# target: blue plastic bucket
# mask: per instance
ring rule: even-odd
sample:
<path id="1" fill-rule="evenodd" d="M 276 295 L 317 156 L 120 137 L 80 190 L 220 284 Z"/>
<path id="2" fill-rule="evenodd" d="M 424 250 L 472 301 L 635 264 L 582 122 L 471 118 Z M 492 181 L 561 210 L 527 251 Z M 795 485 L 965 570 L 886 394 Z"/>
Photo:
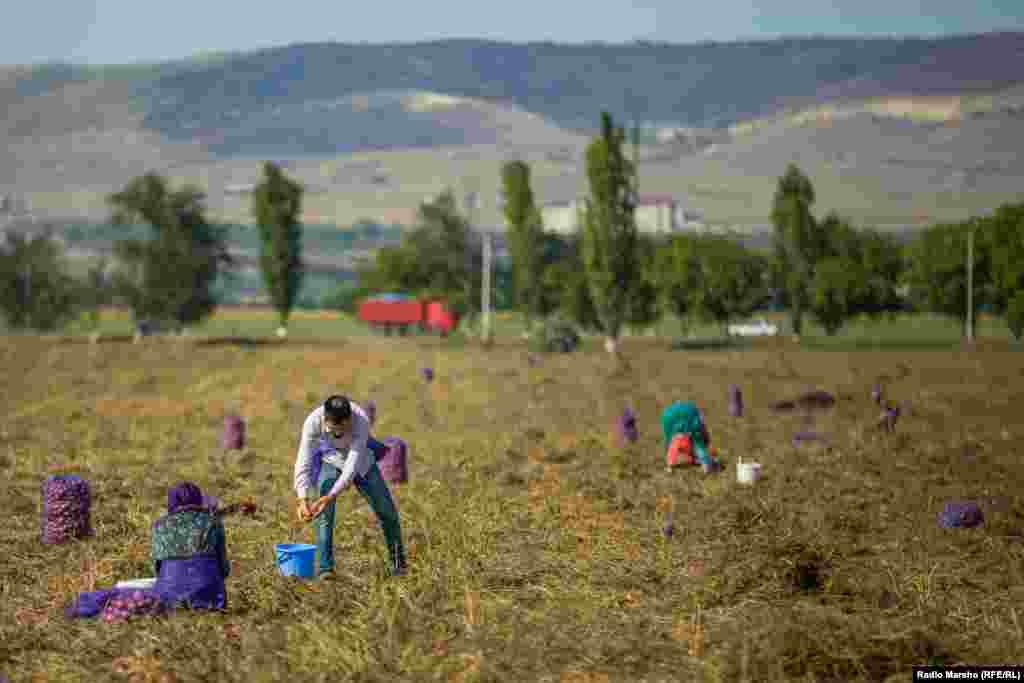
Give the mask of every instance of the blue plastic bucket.
<path id="1" fill-rule="evenodd" d="M 282 576 L 294 576 L 302 578 L 314 578 L 314 561 L 316 553 L 316 546 L 311 544 L 277 544 L 275 547 L 278 567 Z"/>

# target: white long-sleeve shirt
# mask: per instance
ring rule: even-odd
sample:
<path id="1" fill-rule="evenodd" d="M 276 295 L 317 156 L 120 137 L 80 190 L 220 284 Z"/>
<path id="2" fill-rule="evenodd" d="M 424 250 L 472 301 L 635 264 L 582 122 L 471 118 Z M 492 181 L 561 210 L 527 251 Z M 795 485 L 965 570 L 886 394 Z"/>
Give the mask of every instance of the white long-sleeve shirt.
<path id="1" fill-rule="evenodd" d="M 326 436 L 335 449 L 323 455 L 322 461 L 338 467 L 341 471 L 339 478 L 328 495 L 337 495 L 351 484 L 356 474 L 363 476 L 367 475 L 374 461 L 367 444 L 369 433 L 369 419 L 364 409 L 352 401 L 351 429 L 348 434 L 336 439 L 326 434 L 323 424 L 324 420 L 324 409 L 322 405 L 315 409 L 304 421 L 294 469 L 294 489 L 298 497 L 318 497 L 317 481 L 312 481 L 312 456 L 322 437 Z M 347 450 L 347 457 L 342 458 L 341 452 Z"/>

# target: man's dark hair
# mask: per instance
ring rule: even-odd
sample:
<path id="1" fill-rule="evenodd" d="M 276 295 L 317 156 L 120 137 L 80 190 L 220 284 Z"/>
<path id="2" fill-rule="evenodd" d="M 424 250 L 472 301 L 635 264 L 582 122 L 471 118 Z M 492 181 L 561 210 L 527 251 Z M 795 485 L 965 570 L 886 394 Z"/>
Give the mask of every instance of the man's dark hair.
<path id="1" fill-rule="evenodd" d="M 324 411 L 325 415 L 330 422 L 337 423 L 341 422 L 349 418 L 352 413 L 350 401 L 347 397 L 340 395 L 333 395 L 326 400 L 324 404 Z"/>

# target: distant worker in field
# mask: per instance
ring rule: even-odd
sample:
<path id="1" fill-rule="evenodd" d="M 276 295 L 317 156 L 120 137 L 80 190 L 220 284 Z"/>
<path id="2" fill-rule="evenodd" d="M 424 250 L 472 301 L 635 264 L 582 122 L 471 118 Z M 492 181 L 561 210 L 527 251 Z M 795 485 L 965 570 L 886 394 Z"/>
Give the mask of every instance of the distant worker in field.
<path id="1" fill-rule="evenodd" d="M 298 516 L 303 521 L 314 520 L 315 542 L 318 548 L 320 576 L 330 578 L 334 571 L 333 536 L 337 496 L 353 483 L 368 503 L 381 525 L 388 551 L 391 576 L 404 574 L 406 566 L 399 517 L 389 489 L 378 468 L 377 458 L 386 452 L 386 446 L 369 436 L 370 420 L 365 410 L 344 396 L 333 395 L 307 417 L 303 425 L 294 471 L 294 488 L 298 498 Z"/>
<path id="2" fill-rule="evenodd" d="M 689 402 L 674 402 L 664 410 L 661 416 L 661 423 L 666 450 L 666 464 L 669 469 L 678 465 L 691 464 L 710 465 L 713 460 L 710 450 L 710 437 L 701 415 L 695 403 Z"/>

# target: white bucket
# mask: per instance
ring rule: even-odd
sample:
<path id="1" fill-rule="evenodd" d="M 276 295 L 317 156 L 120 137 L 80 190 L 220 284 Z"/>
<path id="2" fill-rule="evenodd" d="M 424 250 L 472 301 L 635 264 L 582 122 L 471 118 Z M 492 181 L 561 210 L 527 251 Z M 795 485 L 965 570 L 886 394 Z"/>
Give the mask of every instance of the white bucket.
<path id="1" fill-rule="evenodd" d="M 760 463 L 739 462 L 737 465 L 737 481 L 742 484 L 752 484 L 760 478 L 761 467 Z"/>
<path id="2" fill-rule="evenodd" d="M 119 582 L 115 584 L 115 588 L 121 589 L 138 590 L 143 590 L 152 589 L 156 583 L 156 578 L 140 578 Z"/>

